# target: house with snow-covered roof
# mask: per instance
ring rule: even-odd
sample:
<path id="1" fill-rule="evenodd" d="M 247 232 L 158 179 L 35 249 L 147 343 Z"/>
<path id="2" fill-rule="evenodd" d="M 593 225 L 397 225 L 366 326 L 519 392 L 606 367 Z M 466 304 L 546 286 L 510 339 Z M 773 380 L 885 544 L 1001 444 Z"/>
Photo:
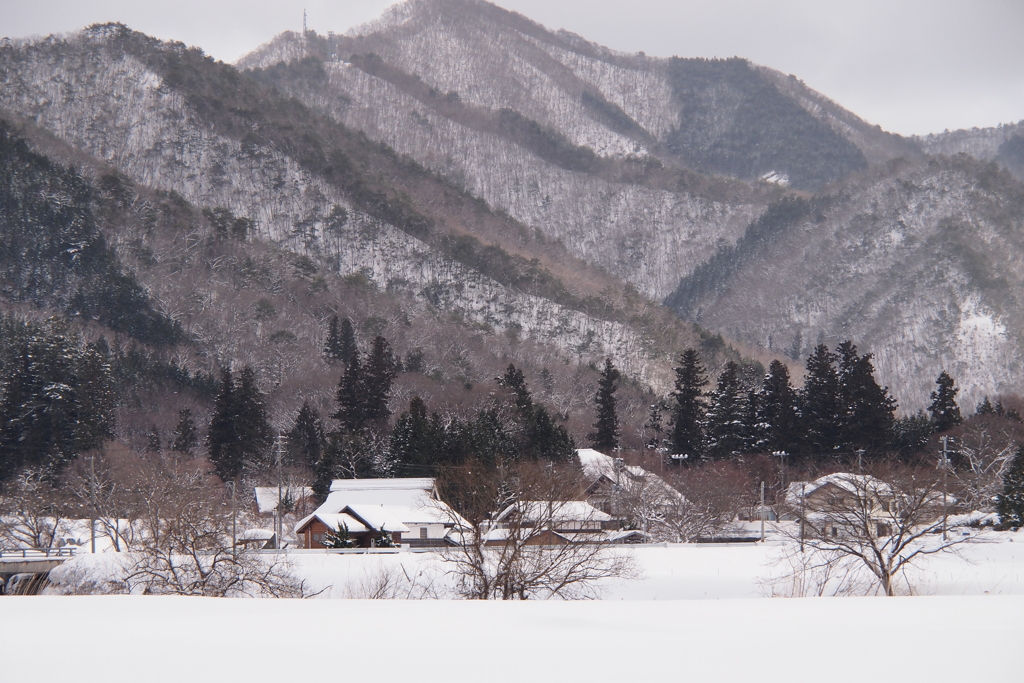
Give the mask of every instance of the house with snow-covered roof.
<path id="1" fill-rule="evenodd" d="M 631 517 L 630 512 L 637 507 L 637 502 L 642 501 L 649 506 L 677 506 L 683 496 L 658 475 L 638 466 L 627 465 L 620 459 L 614 458 L 593 449 L 585 448 L 576 450 L 587 484 L 585 491 L 587 501 L 599 509 L 619 519 Z"/>
<path id="2" fill-rule="evenodd" d="M 892 486 L 884 481 L 870 475 L 840 472 L 823 476 L 815 480 L 793 482 L 787 487 L 786 505 L 796 516 L 821 527 L 825 535 L 838 536 L 844 532 L 844 527 L 855 525 L 860 527 L 866 520 L 871 522 L 872 532 L 880 536 L 889 534 L 893 516 L 896 512 L 894 506 L 898 505 Z"/>
<path id="3" fill-rule="evenodd" d="M 642 540 L 642 534 L 637 530 L 621 531 L 619 522 L 610 515 L 597 509 L 586 501 L 572 500 L 568 501 L 519 501 L 508 506 L 495 515 L 491 526 L 484 539 L 486 545 L 504 545 L 512 539 L 527 545 L 560 545 L 568 543 L 582 543 L 635 542 Z"/>
<path id="4" fill-rule="evenodd" d="M 461 533 L 469 528 L 469 524 L 453 509 L 438 498 L 434 478 L 400 478 L 396 479 L 359 479 L 333 480 L 327 500 L 311 514 L 297 523 L 294 533 L 303 539 L 304 548 L 320 548 L 327 531 L 337 531 L 343 523 L 357 547 L 370 547 L 383 531 L 388 532 L 395 543 L 416 547 L 441 547 L 454 544 Z"/>

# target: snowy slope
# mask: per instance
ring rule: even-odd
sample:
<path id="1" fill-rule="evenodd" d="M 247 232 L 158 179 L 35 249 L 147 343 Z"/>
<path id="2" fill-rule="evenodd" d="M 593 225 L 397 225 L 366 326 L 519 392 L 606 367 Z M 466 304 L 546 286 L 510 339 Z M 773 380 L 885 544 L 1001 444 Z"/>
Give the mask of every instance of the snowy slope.
<path id="1" fill-rule="evenodd" d="M 434 111 L 388 82 L 343 62 L 326 63 L 327 81 L 320 90 L 294 89 L 293 94 L 352 128 L 361 130 L 467 187 L 473 193 L 550 239 L 560 240 L 575 255 L 635 284 L 642 293 L 660 300 L 676 286 L 679 277 L 711 255 L 719 241 L 733 242 L 761 208 L 760 204 L 724 201 L 692 193 L 671 191 L 642 184 L 610 181 L 594 174 L 564 169 L 496 134 L 463 125 Z"/>
<path id="2" fill-rule="evenodd" d="M 736 254 L 723 252 L 698 282 L 685 280 L 675 301 L 680 310 L 702 324 L 744 340 L 782 351 L 792 348 L 797 334 L 803 342 L 794 357 L 804 359 L 815 345 L 853 339 L 862 349 L 874 352 L 880 380 L 889 386 L 905 411 L 925 407 L 937 376 L 944 369 L 959 380 L 962 406 L 972 407 L 986 395 L 1022 391 L 1021 370 L 1024 365 L 1024 321 L 1016 298 L 1024 288 L 1024 242 L 1021 238 L 1024 185 L 968 157 L 900 165 L 889 171 L 879 171 L 814 202 L 805 216 L 744 245 Z"/>
<path id="3" fill-rule="evenodd" d="M 460 263 L 446 258 L 417 238 L 355 208 L 343 191 L 312 173 L 287 154 L 272 147 L 251 148 L 235 137 L 220 132 L 190 106 L 184 97 L 137 58 L 119 49 L 111 36 L 101 31 L 38 42 L 11 42 L 0 51 L 0 106 L 54 133 L 57 137 L 107 162 L 136 181 L 163 190 L 174 190 L 197 206 L 223 206 L 254 220 L 257 236 L 313 257 L 343 274 L 362 273 L 382 289 L 408 291 L 421 301 L 499 333 L 510 331 L 554 345 L 569 356 L 598 358 L 609 355 L 622 359 L 621 366 L 638 379 L 667 387 L 668 368 L 649 363 L 650 342 L 626 324 L 602 319 L 505 286 Z M 314 240 L 298 235 L 294 227 L 308 216 L 327 216 L 335 204 L 346 208 L 350 217 L 341 230 L 327 231 L 322 224 L 314 229 Z"/>

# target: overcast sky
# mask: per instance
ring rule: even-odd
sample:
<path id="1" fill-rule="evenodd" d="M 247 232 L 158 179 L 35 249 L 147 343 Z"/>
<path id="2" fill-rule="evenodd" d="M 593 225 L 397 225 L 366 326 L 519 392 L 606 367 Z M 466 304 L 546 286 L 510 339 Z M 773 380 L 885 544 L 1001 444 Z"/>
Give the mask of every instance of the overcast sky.
<path id="1" fill-rule="evenodd" d="M 1024 0 L 626 0 L 498 0 L 499 5 L 521 13 L 553 29 L 563 28 L 615 49 L 657 56 L 712 57 L 741 56 L 796 76 L 870 122 L 901 134 L 921 134 L 949 129 L 990 126 L 1024 120 Z M 197 45 L 216 58 L 231 62 L 285 29 L 300 30 L 305 7 L 311 30 L 340 32 L 377 16 L 391 3 L 385 0 L 185 0 L 158 2 L 131 0 L 0 0 L 0 36 L 29 36 L 76 30 L 94 22 L 119 21 L 151 35 Z"/>

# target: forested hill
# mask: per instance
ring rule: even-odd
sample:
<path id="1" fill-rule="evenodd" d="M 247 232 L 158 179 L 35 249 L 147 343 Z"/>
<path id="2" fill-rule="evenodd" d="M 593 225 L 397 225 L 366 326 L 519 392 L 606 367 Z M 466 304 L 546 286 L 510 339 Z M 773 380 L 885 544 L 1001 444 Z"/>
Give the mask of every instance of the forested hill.
<path id="1" fill-rule="evenodd" d="M 3 104 L 74 145 L 106 160 L 131 179 L 160 189 L 174 190 L 196 206 L 221 207 L 252 221 L 252 236 L 269 240 L 314 258 L 334 272 L 361 272 L 382 289 L 401 289 L 498 331 L 516 330 L 571 352 L 621 357 L 628 373 L 665 385 L 669 366 L 654 359 L 675 352 L 660 325 L 650 326 L 628 304 L 623 284 L 533 234 L 518 223 L 394 151 L 227 66 L 180 45 L 164 44 L 118 25 L 108 25 L 59 41 L 8 45 L 0 51 L 5 81 Z"/>
<path id="2" fill-rule="evenodd" d="M 880 131 L 795 81 L 743 60 L 659 59 L 616 53 L 564 32 L 552 32 L 522 16 L 487 3 L 468 0 L 411 1 L 394 6 L 381 19 L 342 36 L 286 33 L 240 60 L 238 65 L 323 113 L 390 146 L 461 185 L 547 239 L 561 241 L 570 253 L 634 284 L 645 295 L 662 299 L 722 242 L 733 243 L 769 201 L 783 193 L 778 183 L 812 190 L 876 162 L 918 152 L 914 143 Z"/>
<path id="3" fill-rule="evenodd" d="M 668 302 L 684 316 L 726 334 L 802 358 L 819 342 L 834 344 L 851 336 L 874 351 L 877 368 L 904 408 L 926 406 L 934 377 L 944 370 L 961 379 L 966 404 L 980 403 L 986 394 L 1021 392 L 1020 370 L 1024 364 L 1024 322 L 1019 305 L 1023 284 L 1024 185 L 994 164 L 962 155 L 896 165 L 869 174 L 837 191 L 808 200 L 788 199 L 773 206 L 751 225 L 735 246 L 725 247 L 683 281 Z"/>
<path id="4" fill-rule="evenodd" d="M 907 410 L 924 406 L 938 371 L 945 367 L 962 379 L 969 398 L 1024 389 L 1017 375 L 1022 350 L 1008 298 L 1016 293 L 1015 184 L 986 165 L 928 155 L 967 152 L 1017 173 L 1019 137 L 1015 126 L 910 139 L 884 132 L 788 75 L 739 59 L 655 58 L 614 52 L 568 33 L 550 31 L 524 17 L 478 0 L 414 0 L 392 7 L 384 16 L 343 36 L 286 33 L 239 61 L 259 79 L 289 92 L 313 108 L 417 159 L 421 164 L 454 179 L 540 233 L 561 240 L 572 254 L 624 279 L 650 297 L 667 298 L 683 316 L 723 334 L 802 360 L 817 343 L 854 339 L 875 353 L 880 374 Z"/>
<path id="5" fill-rule="evenodd" d="M 212 388 L 221 368 L 252 367 L 276 428 L 287 429 L 305 400 L 323 415 L 331 414 L 341 367 L 323 351 L 330 320 L 349 318 L 362 350 L 379 335 L 387 339 L 400 365 L 391 407 L 397 416 L 416 394 L 433 409 L 469 415 L 491 400 L 495 379 L 513 362 L 552 414 L 580 440 L 587 433 L 597 364 L 612 356 L 629 379 L 622 391 L 622 420 L 640 426 L 652 399 L 670 387 L 672 359 L 685 347 L 700 347 L 712 368 L 740 356 L 720 337 L 699 331 L 623 281 L 571 255 L 566 249 L 387 146 L 196 50 L 158 41 L 119 25 L 104 25 L 74 35 L 0 45 L 0 106 L 24 139 L 11 142 L 35 163 L 63 171 L 84 199 L 75 229 L 88 228 L 106 264 L 124 263 L 137 283 L 132 313 L 170 324 L 174 334 L 147 337 L 100 306 L 72 308 L 71 301 L 105 302 L 102 287 L 121 281 L 110 275 L 90 280 L 93 265 L 39 300 L 41 316 L 60 312 L 84 323 L 69 332 L 80 347 L 106 342 L 116 395 L 114 427 L 117 437 L 140 448 L 171 433 L 180 410 L 188 408 L 201 426 L 207 424 Z M 131 334 L 146 345 L 132 348 Z"/>
<path id="6" fill-rule="evenodd" d="M 35 309 L 55 309 L 77 318 L 92 320 L 146 344 L 167 345 L 181 340 L 181 329 L 176 323 L 154 310 L 146 294 L 132 274 L 124 272 L 117 256 L 107 245 L 94 210 L 99 192 L 75 171 L 31 151 L 25 141 L 14 133 L 7 122 L 0 120 L 0 297 L 10 304 L 26 304 Z M 118 178 L 108 174 L 99 180 L 116 195 Z"/>

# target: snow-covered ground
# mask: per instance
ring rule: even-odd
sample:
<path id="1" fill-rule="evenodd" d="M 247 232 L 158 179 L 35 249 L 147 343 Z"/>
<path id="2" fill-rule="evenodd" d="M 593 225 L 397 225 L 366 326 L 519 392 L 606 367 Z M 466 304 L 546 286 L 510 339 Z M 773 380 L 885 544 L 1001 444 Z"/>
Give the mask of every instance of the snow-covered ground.
<path id="1" fill-rule="evenodd" d="M 139 596 L 71 597 L 42 596 L 1 599 L 5 635 L 0 641 L 0 678 L 6 681 L 237 681 L 340 680 L 373 682 L 630 681 L 854 681 L 876 680 L 938 683 L 1020 679 L 1023 596 L 663 601 L 527 602 L 308 600 L 246 600 Z"/>
<path id="2" fill-rule="evenodd" d="M 606 581 L 602 600 L 589 602 L 545 601 L 510 603 L 446 600 L 265 600 L 130 596 L 48 596 L 0 598 L 5 634 L 0 640 L 0 680 L 160 681 L 201 680 L 273 681 L 329 677 L 371 681 L 643 681 L 652 680 L 741 681 L 863 680 L 942 681 L 1015 680 L 1024 666 L 1016 646 L 1024 635 L 1024 535 L 990 532 L 988 542 L 964 545 L 959 554 L 931 558 L 913 578 L 915 598 L 763 598 L 788 593 L 792 582 L 773 580 L 786 573 L 783 544 L 642 546 L 621 550 L 634 555 L 644 576 L 636 581 Z M 381 576 L 390 576 L 397 596 L 447 595 L 447 567 L 434 553 L 336 554 L 309 551 L 292 554 L 293 570 L 326 598 L 359 598 L 380 587 Z M 82 555 L 63 571 L 110 573 L 120 554 Z"/>
<path id="3" fill-rule="evenodd" d="M 778 540 L 765 543 L 719 544 L 668 544 L 624 546 L 619 551 L 633 556 L 641 577 L 636 580 L 609 579 L 601 582 L 601 597 L 606 600 L 679 600 L 752 598 L 802 595 L 793 588 L 794 567 L 787 544 Z M 322 598 L 365 598 L 380 591 L 385 579 L 390 587 L 384 592 L 393 597 L 452 597 L 452 564 L 445 563 L 437 552 L 399 552 L 392 554 L 343 554 L 319 550 L 290 552 L 287 557 L 293 573 Z M 958 546 L 955 551 L 922 559 L 909 572 L 910 589 L 905 581 L 899 584 L 900 592 L 922 596 L 989 595 L 1024 595 L 1024 533 L 986 532 L 974 537 L 978 540 Z M 50 574 L 55 583 L 77 584 L 84 580 L 114 578 L 123 553 L 103 552 L 96 555 L 82 554 Z"/>

